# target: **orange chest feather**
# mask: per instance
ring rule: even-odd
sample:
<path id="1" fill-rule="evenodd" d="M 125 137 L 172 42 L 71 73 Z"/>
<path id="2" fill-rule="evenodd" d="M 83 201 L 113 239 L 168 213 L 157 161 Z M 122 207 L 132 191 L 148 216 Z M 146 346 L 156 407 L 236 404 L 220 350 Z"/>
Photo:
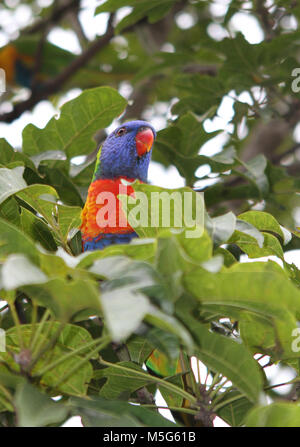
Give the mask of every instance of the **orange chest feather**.
<path id="1" fill-rule="evenodd" d="M 94 238 L 103 233 L 128 233 L 133 231 L 133 230 L 128 223 L 122 210 L 118 195 L 122 194 L 133 195 L 135 190 L 129 185 L 124 185 L 120 179 L 113 180 L 109 179 L 100 179 L 95 181 L 90 185 L 86 202 L 81 214 L 82 223 L 80 228 L 84 239 Z M 134 181 L 131 179 L 125 179 L 128 181 Z"/>

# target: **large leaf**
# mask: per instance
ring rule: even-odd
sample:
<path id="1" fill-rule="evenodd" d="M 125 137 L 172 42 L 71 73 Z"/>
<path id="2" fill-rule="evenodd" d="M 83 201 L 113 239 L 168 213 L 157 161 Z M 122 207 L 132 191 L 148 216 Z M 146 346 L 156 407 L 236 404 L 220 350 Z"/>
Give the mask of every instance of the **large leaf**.
<path id="1" fill-rule="evenodd" d="M 0 168 L 0 204 L 4 201 L 10 196 L 23 189 L 28 186 L 23 178 L 24 167 L 15 167 L 14 169 Z"/>
<path id="2" fill-rule="evenodd" d="M 28 383 L 24 383 L 18 387 L 14 401 L 18 419 L 18 426 L 23 427 L 40 427 L 61 422 L 67 417 L 68 409 L 60 403 L 55 402 L 48 396 L 42 393 L 34 386 Z"/>
<path id="3" fill-rule="evenodd" d="M 0 259 L 3 260 L 10 254 L 18 253 L 22 253 L 30 258 L 35 263 L 39 264 L 39 253 L 32 240 L 27 236 L 19 229 L 17 227 L 2 219 L 0 219 Z"/>
<path id="4" fill-rule="evenodd" d="M 23 132 L 23 150 L 26 155 L 35 155 L 45 151 L 54 150 L 64 151 L 69 158 L 76 156 L 90 153 L 95 147 L 95 142 L 91 139 L 98 130 L 107 127 L 111 122 L 115 118 L 122 113 L 126 105 L 125 99 L 120 96 L 117 91 L 109 87 L 100 87 L 93 89 L 84 91 L 80 96 L 64 104 L 61 109 L 61 113 L 59 118 L 53 117 L 48 123 L 44 129 L 40 129 L 31 124 L 26 127 Z"/>
<path id="5" fill-rule="evenodd" d="M 204 203 L 202 194 L 197 193 L 190 188 L 186 187 L 173 190 L 135 182 L 132 186 L 135 192 L 135 196 L 131 197 L 123 194 L 119 196 L 122 203 L 122 207 L 131 226 L 137 232 L 140 237 L 156 237 L 162 232 L 172 228 L 189 230 L 185 237 L 196 238 L 200 237 L 203 232 L 204 226 Z"/>
<path id="6" fill-rule="evenodd" d="M 282 402 L 283 403 L 277 402 L 279 403 L 273 403 L 268 406 L 263 406 L 255 408 L 249 413 L 246 419 L 246 426 L 251 427 L 300 427 L 300 408 L 298 403 Z"/>
<path id="7" fill-rule="evenodd" d="M 284 238 L 285 239 L 283 231 L 280 225 L 275 218 L 275 217 L 268 213 L 260 211 L 249 211 L 238 215 L 239 219 L 243 220 L 251 224 L 257 228 L 262 231 L 268 231 L 276 234 L 280 236 L 284 242 Z"/>
<path id="8" fill-rule="evenodd" d="M 132 405 L 126 402 L 116 401 L 111 401 L 98 397 L 93 397 L 88 400 L 77 398 L 72 398 L 69 403 L 75 414 L 79 414 L 82 418 L 84 426 L 103 427 L 135 427 L 139 426 L 162 427 L 171 427 L 175 425 L 164 418 L 158 413 L 149 409 L 138 406 Z"/>
<path id="9" fill-rule="evenodd" d="M 22 337 L 22 341 L 23 345 L 29 347 L 25 352 L 29 362 L 35 359 L 36 355 L 40 354 L 32 369 L 32 373 L 35 377 L 39 377 L 40 383 L 42 387 L 49 387 L 57 392 L 80 396 L 87 393 L 87 385 L 92 377 L 92 367 L 88 359 L 83 362 L 86 355 L 91 352 L 91 346 L 92 338 L 88 331 L 81 327 L 69 324 L 65 325 L 57 322 L 47 322 L 41 328 L 41 323 L 36 325 L 22 325 L 20 329 Z M 0 358 L 13 370 L 19 372 L 21 362 L 17 359 L 23 355 L 25 359 L 24 349 L 20 346 L 19 333 L 16 327 L 12 327 L 6 332 L 7 344 L 7 353 L 0 353 Z M 38 333 L 38 338 L 33 348 L 30 349 L 37 333 Z M 76 368 L 77 364 L 81 366 Z M 44 350 L 47 345 L 48 349 Z"/>
<path id="10" fill-rule="evenodd" d="M 116 27 L 116 31 L 119 32 L 126 27 L 132 25 L 144 17 L 148 16 L 150 23 L 156 22 L 164 16 L 170 9 L 177 0 L 154 0 L 150 3 L 146 0 L 130 0 L 127 4 L 127 6 L 132 6 L 134 7 L 133 11 L 124 18 Z M 117 0 L 107 0 L 104 4 L 97 7 L 95 13 L 96 14 L 109 11 L 110 12 L 115 11 L 119 8 L 124 7 L 124 2 Z"/>
<path id="11" fill-rule="evenodd" d="M 100 392 L 100 396 L 110 400 L 114 400 L 118 399 L 121 394 L 124 393 L 128 395 L 151 382 L 151 375 L 148 380 L 147 377 L 142 377 L 136 374 L 135 375 L 135 371 L 141 372 L 145 374 L 145 371 L 139 366 L 132 362 L 121 362 L 116 365 L 119 366 L 126 367 L 126 369 L 120 369 L 113 366 L 95 371 L 94 378 L 98 379 L 103 378 L 107 378 L 105 385 L 101 388 Z"/>
<path id="12" fill-rule="evenodd" d="M 28 284 L 38 284 L 46 282 L 48 279 L 46 275 L 35 265 L 30 262 L 27 257 L 22 254 L 13 254 L 8 257 L 3 265 L 1 273 L 2 285 L 5 290 L 12 290 Z"/>
<path id="13" fill-rule="evenodd" d="M 17 163 L 25 166 L 28 167 L 34 171 L 35 171 L 35 166 L 31 159 L 22 153 L 13 149 L 5 139 L 1 138 L 0 139 L 0 165 L 3 165 L 3 167 L 7 167 L 8 165 L 12 165 L 13 163 Z"/>
<path id="14" fill-rule="evenodd" d="M 278 265 L 271 261 L 264 263 L 256 262 L 244 264 L 235 264 L 231 267 L 219 273 L 213 274 L 200 269 L 196 269 L 190 273 L 185 274 L 185 284 L 188 291 L 198 298 L 201 303 L 213 305 L 216 309 L 220 306 L 247 310 L 265 315 L 273 315 L 279 317 L 282 312 L 287 309 L 295 315 L 300 315 L 300 292 L 290 281 L 284 272 Z"/>
<path id="15" fill-rule="evenodd" d="M 59 278 L 55 279 L 52 279 L 42 284 L 34 285 L 27 285 L 22 287 L 22 290 L 29 296 L 39 304 L 50 308 L 55 315 L 64 321 L 76 314 L 77 312 L 88 309 L 91 315 L 97 314 L 101 313 L 101 307 L 100 303 L 99 292 L 95 283 L 91 281 L 80 279 L 70 281 L 66 279 Z"/>
<path id="16" fill-rule="evenodd" d="M 197 342 L 195 349 L 195 355 L 206 365 L 215 372 L 221 373 L 233 382 L 233 383 L 251 402 L 256 402 L 262 389 L 262 377 L 258 365 L 247 350 L 241 345 L 226 337 L 210 332 L 205 326 L 200 323 L 192 316 L 193 306 L 192 302 L 186 299 L 181 299 L 177 306 L 177 313 L 190 330 Z"/>

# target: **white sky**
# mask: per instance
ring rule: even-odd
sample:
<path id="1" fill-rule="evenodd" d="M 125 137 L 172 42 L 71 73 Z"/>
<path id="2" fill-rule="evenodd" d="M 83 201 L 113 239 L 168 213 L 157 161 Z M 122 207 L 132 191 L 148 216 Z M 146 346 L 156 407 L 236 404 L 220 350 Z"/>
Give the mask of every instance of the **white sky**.
<path id="1" fill-rule="evenodd" d="M 49 101 L 42 101 L 30 112 L 25 113 L 11 124 L 0 123 L 0 137 L 6 138 L 13 147 L 21 147 L 22 136 L 22 130 L 28 123 L 32 123 L 39 127 L 44 127 L 48 121 L 57 111 Z M 233 99 L 229 96 L 234 96 L 236 92 L 231 92 L 223 100 L 218 110 L 218 116 L 211 120 L 206 120 L 204 129 L 208 132 L 221 129 L 225 131 L 201 147 L 201 154 L 211 156 L 220 151 L 227 138 L 225 134 L 232 132 L 232 126 L 229 122 L 233 114 Z M 29 6 L 22 4 L 15 11 L 7 12 L 0 12 L 0 22 L 5 25 L 4 32 L 0 31 L 0 47 L 5 45 L 9 39 L 17 38 L 18 29 L 28 24 L 32 19 Z M 100 35 L 105 32 L 107 13 L 93 17 L 95 4 L 100 4 L 95 0 L 87 0 L 82 3 L 84 7 L 80 15 L 80 21 L 89 39 L 94 39 L 96 35 Z M 230 21 L 230 32 L 241 31 L 249 42 L 253 44 L 258 43 L 263 40 L 263 33 L 256 19 L 245 12 L 238 12 Z M 166 170 L 159 164 L 152 162 L 149 169 L 149 181 L 154 184 L 170 188 L 184 186 L 184 181 L 174 166 Z M 76 36 L 72 31 L 55 28 L 50 32 L 49 39 L 52 43 L 77 54 L 80 52 L 80 46 Z M 229 0 L 218 0 L 210 7 L 216 19 L 216 23 L 209 25 L 208 32 L 219 41 L 228 35 L 228 33 L 217 21 L 226 11 Z M 266 368 L 266 373 L 272 384 L 288 380 L 293 377 L 291 369 L 274 366 Z M 159 102 L 155 109 L 150 109 L 148 119 L 158 131 L 167 124 L 161 114 L 165 114 L 167 105 Z M 179 27 L 186 29 L 194 25 L 193 17 L 189 14 L 183 13 L 177 17 L 176 22 Z M 294 262 L 300 269 L 300 262 L 299 249 L 285 253 L 286 262 Z M 80 426 L 81 422 L 79 417 L 72 417 L 63 426 Z M 73 90 L 64 97 L 60 104 L 80 94 L 80 90 Z M 209 165 L 204 165 L 197 172 L 200 178 L 210 173 Z M 250 96 L 246 92 L 239 95 L 239 100 L 246 102 L 251 102 Z M 292 17 L 286 27 L 294 30 L 298 25 Z M 124 7 L 119 13 L 119 19 L 126 15 L 129 9 Z M 227 426 L 222 420 L 218 418 L 215 421 L 215 426 Z M 300 123 L 295 134 L 296 139 L 300 142 Z M 125 85 L 121 91 L 126 97 L 130 91 Z M 40 0 L 41 5 L 51 4 L 51 0 Z M 160 405 L 166 405 L 161 396 L 156 402 Z M 201 374 L 206 374 L 206 368 L 201 364 Z M 198 185 L 203 185 L 203 181 L 199 180 Z M 248 261 L 246 256 L 243 261 Z"/>

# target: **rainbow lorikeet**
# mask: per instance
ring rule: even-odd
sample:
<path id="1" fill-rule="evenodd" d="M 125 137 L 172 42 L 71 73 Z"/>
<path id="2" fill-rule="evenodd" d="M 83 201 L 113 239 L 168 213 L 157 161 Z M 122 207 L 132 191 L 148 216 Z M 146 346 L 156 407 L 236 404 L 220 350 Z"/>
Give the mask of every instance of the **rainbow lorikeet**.
<path id="1" fill-rule="evenodd" d="M 109 135 L 98 152 L 96 165 L 91 185 L 88 190 L 86 202 L 81 216 L 82 220 L 81 228 L 83 247 L 83 251 L 101 249 L 112 244 L 129 243 L 137 234 L 127 222 L 119 204 L 118 196 L 122 185 L 138 180 L 146 183 L 149 163 L 151 158 L 152 148 L 156 133 L 152 126 L 146 122 L 137 120 L 125 123 Z M 113 200 L 108 204 L 107 211 L 112 219 L 105 222 L 99 216 L 105 200 L 101 200 L 101 193 L 105 198 L 110 193 Z M 134 193 L 130 184 L 125 188 L 124 193 L 130 195 Z"/>

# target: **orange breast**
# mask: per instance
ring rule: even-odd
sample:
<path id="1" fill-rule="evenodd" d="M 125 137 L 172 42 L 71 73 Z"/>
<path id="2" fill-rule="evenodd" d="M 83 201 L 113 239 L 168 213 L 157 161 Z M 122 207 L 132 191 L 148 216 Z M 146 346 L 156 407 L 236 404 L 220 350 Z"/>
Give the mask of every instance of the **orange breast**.
<path id="1" fill-rule="evenodd" d="M 133 231 L 132 227 L 128 223 L 122 209 L 121 204 L 118 198 L 119 194 L 133 195 L 135 190 L 129 185 L 124 185 L 120 178 L 115 180 L 105 179 L 96 180 L 90 185 L 86 202 L 81 215 L 82 223 L 80 228 L 82 233 L 83 239 L 87 239 L 94 238 L 103 233 L 129 233 Z M 134 181 L 131 179 L 125 179 L 128 181 Z"/>
<path id="2" fill-rule="evenodd" d="M 11 83 L 14 81 L 14 76 L 15 64 L 18 54 L 16 48 L 12 45 L 7 45 L 1 50 L 0 51 L 0 68 L 2 68 L 5 72 L 6 78 L 6 82 Z"/>

